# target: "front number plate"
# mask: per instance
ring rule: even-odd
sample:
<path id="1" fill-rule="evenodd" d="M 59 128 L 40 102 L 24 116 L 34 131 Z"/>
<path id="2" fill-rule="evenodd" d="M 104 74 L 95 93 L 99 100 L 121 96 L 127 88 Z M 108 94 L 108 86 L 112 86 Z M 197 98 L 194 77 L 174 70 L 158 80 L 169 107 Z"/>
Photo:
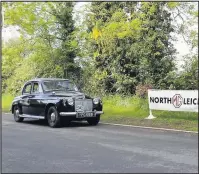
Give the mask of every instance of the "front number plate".
<path id="1" fill-rule="evenodd" d="M 88 113 L 77 113 L 76 117 L 79 118 L 92 117 L 96 116 L 93 114 L 95 113 L 90 112 Z"/>

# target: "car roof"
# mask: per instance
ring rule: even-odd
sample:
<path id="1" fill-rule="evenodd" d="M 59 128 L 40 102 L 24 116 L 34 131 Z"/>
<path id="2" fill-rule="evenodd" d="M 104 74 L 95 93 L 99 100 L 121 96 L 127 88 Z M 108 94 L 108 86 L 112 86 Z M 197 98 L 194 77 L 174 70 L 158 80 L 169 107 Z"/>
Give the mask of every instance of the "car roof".
<path id="1" fill-rule="evenodd" d="M 31 80 L 27 81 L 29 82 L 36 81 L 41 81 L 39 82 L 44 81 L 50 81 L 53 80 L 51 81 L 56 80 L 67 80 L 68 82 L 68 79 L 56 78 L 36 78 Z"/>

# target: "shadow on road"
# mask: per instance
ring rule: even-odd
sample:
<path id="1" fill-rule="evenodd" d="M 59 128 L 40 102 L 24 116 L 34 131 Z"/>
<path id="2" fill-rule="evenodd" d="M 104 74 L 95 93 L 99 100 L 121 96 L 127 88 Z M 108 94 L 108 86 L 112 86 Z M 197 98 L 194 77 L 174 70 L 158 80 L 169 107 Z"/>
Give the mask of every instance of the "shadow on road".
<path id="1" fill-rule="evenodd" d="M 69 128 L 74 127 L 72 128 L 79 127 L 88 127 L 92 126 L 90 125 L 85 121 L 71 121 L 70 123 L 64 122 L 63 121 L 60 128 L 63 127 L 61 128 L 66 127 L 71 127 Z M 26 124 L 28 124 L 40 126 L 47 126 L 48 128 L 48 124 L 46 120 L 42 120 L 28 119 L 27 118 L 21 123 Z"/>

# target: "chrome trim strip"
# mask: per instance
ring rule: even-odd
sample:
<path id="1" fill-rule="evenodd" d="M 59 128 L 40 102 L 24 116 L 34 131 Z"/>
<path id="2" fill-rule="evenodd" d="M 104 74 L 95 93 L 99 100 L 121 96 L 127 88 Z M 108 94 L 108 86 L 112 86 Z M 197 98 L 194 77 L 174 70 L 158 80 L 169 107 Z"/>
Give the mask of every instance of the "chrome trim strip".
<path id="1" fill-rule="evenodd" d="M 36 116 L 24 114 L 20 114 L 22 115 L 19 115 L 19 117 L 28 118 L 34 118 L 41 119 L 45 119 L 45 117 L 43 116 Z"/>
<path id="2" fill-rule="evenodd" d="M 60 116 L 76 116 L 77 112 L 60 112 L 60 114 L 59 112 Z M 85 113 L 90 113 L 101 114 L 105 113 L 102 111 L 93 111 L 95 112 L 90 111 L 86 111 Z"/>
<path id="3" fill-rule="evenodd" d="M 76 114 L 76 112 L 60 112 L 60 114 L 59 112 L 60 116 L 75 116 Z"/>
<path id="4" fill-rule="evenodd" d="M 104 112 L 102 111 L 96 111 L 96 114 L 104 114 Z"/>

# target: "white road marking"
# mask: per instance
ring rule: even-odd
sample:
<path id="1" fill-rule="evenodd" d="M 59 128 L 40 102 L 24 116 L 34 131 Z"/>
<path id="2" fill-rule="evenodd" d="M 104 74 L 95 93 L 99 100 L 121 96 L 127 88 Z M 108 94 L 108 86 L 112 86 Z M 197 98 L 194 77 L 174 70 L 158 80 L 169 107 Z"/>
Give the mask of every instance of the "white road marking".
<path id="1" fill-rule="evenodd" d="M 7 115 L 11 115 L 11 113 L 1 113 Z"/>
<path id="2" fill-rule="evenodd" d="M 150 127 L 140 126 L 130 125 L 118 124 L 110 123 L 100 122 L 101 124 L 112 125 L 116 126 L 131 127 L 137 128 L 148 129 L 160 130 L 167 131 L 173 131 L 177 132 L 192 133 L 197 133 L 198 135 L 198 132 L 194 131 L 188 131 L 182 130 L 172 129 L 162 128 Z"/>

